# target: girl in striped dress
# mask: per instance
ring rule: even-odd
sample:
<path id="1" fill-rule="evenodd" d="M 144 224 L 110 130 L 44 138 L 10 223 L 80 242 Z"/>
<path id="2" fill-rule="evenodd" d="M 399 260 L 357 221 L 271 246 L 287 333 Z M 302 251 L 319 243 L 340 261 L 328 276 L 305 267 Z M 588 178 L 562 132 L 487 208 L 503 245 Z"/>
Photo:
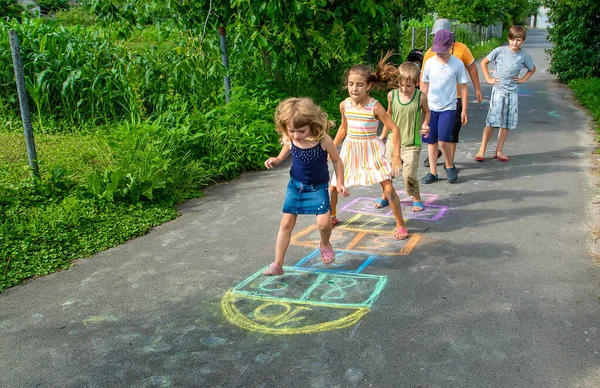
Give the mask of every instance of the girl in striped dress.
<path id="1" fill-rule="evenodd" d="M 378 64 L 376 72 L 372 73 L 366 65 L 355 65 L 348 71 L 346 83 L 350 97 L 340 103 L 340 111 L 343 118 L 333 143 L 336 147 L 343 141 L 340 153 L 344 166 L 344 178 L 345 188 L 355 185 L 370 186 L 379 182 L 393 212 L 396 222 L 396 227 L 393 233 L 393 238 L 399 240 L 406 239 L 408 235 L 402 215 L 400 200 L 390 178 L 400 174 L 401 167 L 399 130 L 397 126 L 380 103 L 368 94 L 372 87 L 388 83 L 390 78 L 394 76 L 396 68 L 385 63 L 391 54 L 389 52 Z M 385 158 L 385 146 L 377 134 L 379 119 L 393 132 L 394 152 L 391 163 Z M 334 172 L 330 187 L 331 223 L 334 227 L 339 221 L 336 216 L 336 209 L 338 201 L 338 191 L 336 187 L 336 176 Z"/>

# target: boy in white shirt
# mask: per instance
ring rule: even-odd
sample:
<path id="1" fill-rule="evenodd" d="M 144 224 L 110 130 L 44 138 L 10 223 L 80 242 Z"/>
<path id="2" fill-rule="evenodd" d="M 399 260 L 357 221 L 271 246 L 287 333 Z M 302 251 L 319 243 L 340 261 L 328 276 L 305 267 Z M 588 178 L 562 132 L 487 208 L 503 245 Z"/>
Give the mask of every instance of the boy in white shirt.
<path id="1" fill-rule="evenodd" d="M 451 138 L 453 125 L 456 112 L 457 95 L 456 84 L 459 83 L 462 104 L 461 121 L 463 126 L 467 124 L 467 106 L 468 102 L 467 75 L 464 64 L 450 53 L 453 42 L 452 33 L 448 30 L 441 30 L 436 33 L 431 50 L 437 54 L 425 62 L 421 83 L 421 90 L 427 94 L 429 108 L 431 112 L 430 131 L 427 136 L 423 136 L 422 141 L 428 144 L 428 154 L 430 161 L 430 172 L 420 181 L 425 184 L 429 184 L 438 180 L 437 165 L 438 141 L 445 160 L 448 182 L 453 183 L 457 181 L 458 175 L 451 150 Z"/>

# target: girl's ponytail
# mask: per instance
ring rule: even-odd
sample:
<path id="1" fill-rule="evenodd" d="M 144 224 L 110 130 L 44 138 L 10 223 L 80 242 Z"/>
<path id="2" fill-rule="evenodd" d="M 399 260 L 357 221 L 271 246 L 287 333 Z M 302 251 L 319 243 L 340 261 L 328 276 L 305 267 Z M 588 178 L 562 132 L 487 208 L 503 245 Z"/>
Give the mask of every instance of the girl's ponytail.
<path id="1" fill-rule="evenodd" d="M 377 65 L 374 76 L 378 79 L 372 84 L 379 89 L 392 88 L 396 87 L 397 83 L 397 79 L 398 71 L 397 67 L 393 64 L 388 62 L 389 58 L 394 54 L 392 50 L 389 50 L 386 55 L 381 58 Z"/>

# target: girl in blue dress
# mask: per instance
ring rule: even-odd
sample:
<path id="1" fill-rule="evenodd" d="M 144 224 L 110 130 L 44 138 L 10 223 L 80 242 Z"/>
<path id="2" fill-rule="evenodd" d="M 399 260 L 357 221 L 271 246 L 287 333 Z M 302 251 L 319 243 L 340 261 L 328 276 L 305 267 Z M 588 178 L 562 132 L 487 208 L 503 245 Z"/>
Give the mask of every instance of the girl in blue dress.
<path id="1" fill-rule="evenodd" d="M 298 214 L 315 214 L 320 236 L 320 250 L 322 262 L 329 265 L 336 259 L 330 240 L 332 226 L 330 220 L 331 210 L 328 187 L 329 180 L 328 155 L 333 163 L 338 192 L 345 196 L 349 195 L 344 183 L 344 166 L 328 132 L 332 124 L 320 107 L 308 98 L 290 98 L 281 102 L 276 110 L 275 119 L 276 130 L 280 135 L 282 149 L 277 157 L 271 157 L 265 161 L 265 167 L 269 169 L 279 165 L 291 154 L 292 158 L 292 165 L 282 212 L 283 213 L 276 242 L 275 261 L 264 271 L 262 275 L 282 275 L 284 258 Z"/>

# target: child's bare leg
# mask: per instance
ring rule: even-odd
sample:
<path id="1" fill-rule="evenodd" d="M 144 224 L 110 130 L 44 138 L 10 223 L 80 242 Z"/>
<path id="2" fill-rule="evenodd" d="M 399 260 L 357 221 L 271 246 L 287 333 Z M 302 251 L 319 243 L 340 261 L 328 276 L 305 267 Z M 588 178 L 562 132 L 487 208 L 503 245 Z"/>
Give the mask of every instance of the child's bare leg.
<path id="1" fill-rule="evenodd" d="M 480 148 L 476 156 L 483 157 L 484 157 L 485 151 L 493 133 L 494 128 L 490 126 L 486 126 L 483 131 L 482 137 L 482 141 L 480 147 Z"/>
<path id="2" fill-rule="evenodd" d="M 402 214 L 400 199 L 396 192 L 391 180 L 387 180 L 380 183 L 389 202 L 392 210 L 395 217 L 396 225 L 396 229 L 401 228 L 405 229 L 405 223 Z M 394 235 L 399 239 L 406 238 L 407 234 L 401 234 L 396 232 L 395 230 Z"/>
<path id="3" fill-rule="evenodd" d="M 451 153 L 451 144 L 453 143 L 444 142 L 440 141 L 439 143 L 443 154 L 446 165 L 446 168 L 450 168 L 453 167 L 453 156 Z"/>
<path id="4" fill-rule="evenodd" d="M 317 215 L 316 217 L 317 225 L 319 229 L 321 247 L 330 247 L 330 238 L 332 230 L 330 219 L 331 213 L 327 211 L 327 213 Z"/>
<path id="5" fill-rule="evenodd" d="M 330 196 L 331 214 L 332 217 L 336 216 L 337 212 L 338 194 L 337 189 L 335 186 L 331 185 L 329 187 Z"/>
<path id="6" fill-rule="evenodd" d="M 430 163 L 430 170 L 431 174 L 436 175 L 437 175 L 437 169 L 438 147 L 438 143 L 433 143 L 435 144 L 428 144 L 428 155 Z"/>
<path id="7" fill-rule="evenodd" d="M 501 128 L 499 129 L 498 138 L 498 142 L 496 150 L 496 155 L 499 157 L 503 157 L 505 156 L 502 151 L 504 145 L 508 135 L 509 131 L 507 128 Z"/>
<path id="8" fill-rule="evenodd" d="M 276 242 L 275 259 L 275 263 L 280 267 L 283 265 L 285 254 L 289 245 L 292 231 L 296 223 L 297 215 L 293 214 L 284 213 L 281 220 L 280 224 L 280 228 L 278 233 Z"/>
<path id="9" fill-rule="evenodd" d="M 454 162 L 456 150 L 457 143 L 450 142 L 450 151 L 452 159 L 453 163 Z"/>

